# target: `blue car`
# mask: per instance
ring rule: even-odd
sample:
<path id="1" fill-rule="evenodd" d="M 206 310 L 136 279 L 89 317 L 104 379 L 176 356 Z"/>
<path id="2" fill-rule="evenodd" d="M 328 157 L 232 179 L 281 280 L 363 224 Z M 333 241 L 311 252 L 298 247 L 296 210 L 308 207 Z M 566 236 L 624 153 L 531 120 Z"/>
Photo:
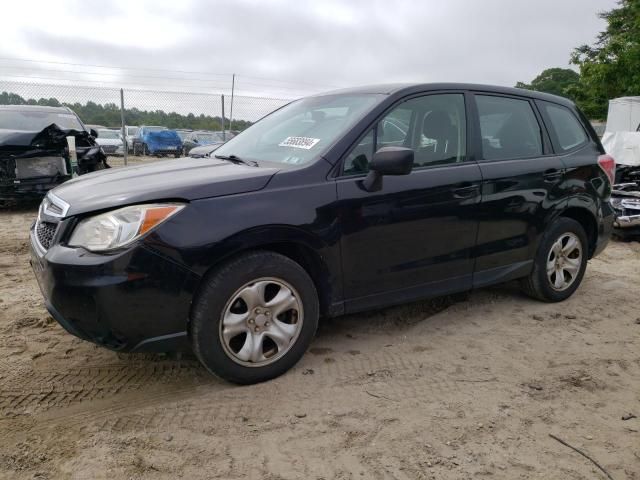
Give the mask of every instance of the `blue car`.
<path id="1" fill-rule="evenodd" d="M 182 140 L 176 131 L 167 129 L 166 127 L 158 126 L 141 126 L 138 130 L 137 134 L 133 141 L 133 151 L 134 155 L 156 155 L 160 156 L 169 155 L 173 155 L 177 158 L 182 156 L 183 150 Z"/>

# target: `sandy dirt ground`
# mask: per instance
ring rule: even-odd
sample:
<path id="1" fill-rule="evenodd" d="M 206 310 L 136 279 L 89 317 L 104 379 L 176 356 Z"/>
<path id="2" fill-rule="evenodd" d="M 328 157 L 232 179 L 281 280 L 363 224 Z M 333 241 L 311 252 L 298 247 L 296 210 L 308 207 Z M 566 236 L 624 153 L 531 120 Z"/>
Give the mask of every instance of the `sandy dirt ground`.
<path id="1" fill-rule="evenodd" d="M 0 478 L 21 479 L 219 478 L 294 479 L 590 479 L 607 478 L 587 459 L 548 436 L 553 433 L 598 461 L 616 479 L 640 479 L 640 417 L 640 382 L 640 243 L 613 242 L 601 256 L 591 261 L 583 285 L 572 298 L 561 304 L 544 304 L 526 298 L 511 284 L 453 297 L 324 321 L 310 350 L 293 370 L 272 382 L 248 387 L 232 386 L 208 375 L 193 357 L 116 354 L 70 336 L 46 312 L 28 262 L 28 229 L 37 212 L 33 206 L 0 211 Z"/>

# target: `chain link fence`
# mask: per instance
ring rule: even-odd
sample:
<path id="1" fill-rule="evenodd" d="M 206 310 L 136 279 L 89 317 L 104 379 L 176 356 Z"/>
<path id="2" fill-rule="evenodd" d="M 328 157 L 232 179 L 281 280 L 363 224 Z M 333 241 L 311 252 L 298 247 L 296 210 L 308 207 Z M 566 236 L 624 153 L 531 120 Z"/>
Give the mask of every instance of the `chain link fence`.
<path id="1" fill-rule="evenodd" d="M 144 125 L 162 126 L 172 130 L 179 130 L 182 137 L 189 131 L 225 132 L 225 138 L 232 134 L 243 130 L 267 114 L 292 100 L 291 98 L 278 98 L 162 90 L 149 90 L 129 88 L 117 88 L 9 81 L 0 79 L 0 105 L 26 104 L 48 106 L 66 106 L 72 109 L 88 127 L 96 129 L 102 128 L 119 129 L 121 138 L 127 138 L 126 126 L 138 127 Z M 130 162 L 150 161 L 154 158 L 132 158 L 133 148 L 122 148 L 122 158 L 110 158 L 110 164 L 114 165 Z"/>

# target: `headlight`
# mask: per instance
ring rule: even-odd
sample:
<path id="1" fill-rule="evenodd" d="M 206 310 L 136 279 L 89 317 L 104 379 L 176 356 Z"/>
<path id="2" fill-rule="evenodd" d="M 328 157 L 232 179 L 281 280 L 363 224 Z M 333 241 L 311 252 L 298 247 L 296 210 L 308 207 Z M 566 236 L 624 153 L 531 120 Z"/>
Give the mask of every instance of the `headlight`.
<path id="1" fill-rule="evenodd" d="M 106 251 L 124 246 L 136 240 L 156 227 L 180 211 L 185 206 L 178 204 L 149 204 L 126 207 L 84 219 L 75 228 L 69 241 L 69 246 L 82 247 L 92 251 Z"/>

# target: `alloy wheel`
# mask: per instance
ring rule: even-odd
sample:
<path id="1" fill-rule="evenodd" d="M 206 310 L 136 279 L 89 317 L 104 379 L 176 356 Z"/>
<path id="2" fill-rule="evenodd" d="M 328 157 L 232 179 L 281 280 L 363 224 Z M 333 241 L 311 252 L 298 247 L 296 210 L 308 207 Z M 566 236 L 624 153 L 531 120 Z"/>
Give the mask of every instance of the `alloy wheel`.
<path id="1" fill-rule="evenodd" d="M 578 276 L 582 265 L 583 249 L 582 244 L 578 236 L 570 231 L 561 235 L 553 244 L 547 257 L 546 270 L 550 286 L 557 291 L 564 291 L 572 285 Z"/>
<path id="2" fill-rule="evenodd" d="M 227 303 L 222 313 L 219 335 L 225 352 L 233 361 L 243 366 L 260 367 L 273 363 L 285 355 L 295 343 L 301 331 L 304 316 L 302 302 L 296 290 L 284 280 L 276 278 L 260 278 L 246 284 L 236 291 Z"/>

